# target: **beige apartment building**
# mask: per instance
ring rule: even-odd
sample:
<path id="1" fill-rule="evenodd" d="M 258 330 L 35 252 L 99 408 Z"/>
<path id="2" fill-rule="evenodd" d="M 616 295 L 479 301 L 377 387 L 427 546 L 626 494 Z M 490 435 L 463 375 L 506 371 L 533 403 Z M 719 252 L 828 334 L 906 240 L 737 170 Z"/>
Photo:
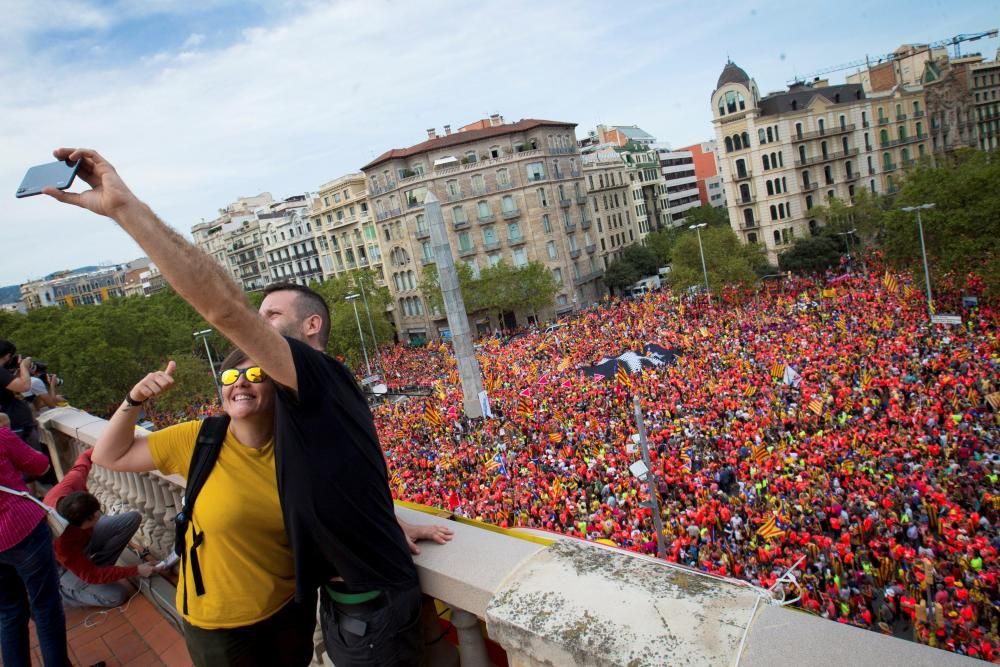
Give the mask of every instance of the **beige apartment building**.
<path id="1" fill-rule="evenodd" d="M 257 214 L 259 210 L 267 210 L 274 202 L 271 194 L 266 192 L 255 196 L 241 197 L 225 208 L 219 210 L 219 216 L 211 221 L 203 221 L 191 227 L 191 232 L 195 245 L 209 254 L 235 278 L 246 291 L 258 290 L 268 284 L 268 269 L 264 251 L 264 236 Z"/>
<path id="2" fill-rule="evenodd" d="M 518 267 L 536 260 L 549 268 L 560 287 L 553 310 L 536 314 L 542 320 L 600 299 L 602 269 L 587 207 L 588 201 L 573 123 L 531 119 L 506 124 L 501 116 L 495 115 L 454 131 L 446 125 L 442 134 L 430 128 L 426 141 L 406 148 L 389 150 L 363 167 L 370 206 L 383 256 L 385 279 L 395 301 L 394 319 L 402 339 L 437 337 L 448 329 L 444 313 L 430 312 L 418 288 L 423 267 L 434 262 L 423 201 L 430 190 L 441 204 L 451 247 L 457 262 L 465 262 L 476 276 L 483 268 L 503 261 Z M 483 333 L 497 326 L 522 325 L 535 314 L 506 312 L 501 323 L 491 315 L 477 316 L 473 329 Z"/>
<path id="3" fill-rule="evenodd" d="M 368 203 L 365 175 L 358 172 L 337 178 L 322 185 L 310 211 L 319 248 L 320 261 L 325 279 L 360 269 L 374 271 L 376 284 L 385 286 L 385 275 L 382 260 L 382 252 Z"/>
<path id="4" fill-rule="evenodd" d="M 974 106 L 974 118 L 977 137 L 977 145 L 979 149 L 993 151 L 1000 148 L 1000 50 L 995 60 L 983 61 L 979 58 L 971 65 L 969 74 L 971 93 Z"/>
<path id="5" fill-rule="evenodd" d="M 866 155 L 868 173 L 874 172 L 874 162 L 878 163 L 879 170 L 884 176 L 884 192 L 890 194 L 899 190 L 902 170 L 912 166 L 919 160 L 929 157 L 931 151 L 926 110 L 926 99 L 923 86 L 900 84 L 885 92 L 873 92 L 869 94 L 874 114 L 878 156 Z"/>
<path id="6" fill-rule="evenodd" d="M 721 164 L 731 225 L 744 242 L 763 244 L 771 262 L 798 237 L 807 235 L 819 224 L 810 211 L 833 197 L 849 202 L 859 186 L 878 192 L 884 191 L 879 163 L 873 158 L 877 138 L 871 103 L 860 83 L 830 86 L 823 81 L 793 84 L 787 91 L 761 97 L 756 84 L 742 69 L 729 61 L 721 74 L 712 97 L 713 117 Z"/>

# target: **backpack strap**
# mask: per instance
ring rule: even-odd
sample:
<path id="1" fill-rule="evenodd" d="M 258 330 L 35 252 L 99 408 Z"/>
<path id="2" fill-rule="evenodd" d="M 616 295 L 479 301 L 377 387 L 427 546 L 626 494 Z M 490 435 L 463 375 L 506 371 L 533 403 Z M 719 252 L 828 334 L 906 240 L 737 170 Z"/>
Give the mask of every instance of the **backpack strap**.
<path id="1" fill-rule="evenodd" d="M 204 542 L 204 534 L 198 531 L 192 526 L 192 543 L 188 551 L 186 543 L 187 526 L 191 523 L 193 508 L 199 494 L 217 460 L 227 433 L 230 418 L 226 415 L 207 417 L 202 422 L 190 462 L 186 487 L 181 510 L 175 517 L 175 553 L 181 557 L 185 572 L 181 574 L 186 578 L 186 571 L 189 560 L 196 593 L 200 597 L 205 591 L 196 549 Z M 187 586 L 184 585 L 183 613 L 188 614 Z"/>

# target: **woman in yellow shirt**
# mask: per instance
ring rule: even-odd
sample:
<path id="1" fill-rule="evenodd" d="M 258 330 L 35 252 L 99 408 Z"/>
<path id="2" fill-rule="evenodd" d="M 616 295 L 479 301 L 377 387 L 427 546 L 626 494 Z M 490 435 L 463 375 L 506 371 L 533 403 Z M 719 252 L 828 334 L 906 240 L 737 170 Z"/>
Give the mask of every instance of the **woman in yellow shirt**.
<path id="1" fill-rule="evenodd" d="M 295 581 L 291 549 L 287 539 L 275 481 L 273 382 L 238 349 L 224 360 L 221 376 L 223 409 L 231 419 L 220 454 L 195 502 L 185 544 L 192 546 L 194 530 L 204 536 L 196 551 L 205 591 L 198 596 L 190 566 L 183 568 L 177 591 L 177 607 L 183 616 L 185 640 L 195 666 L 246 665 L 308 665 L 312 656 L 315 609 L 294 603 Z M 142 402 L 167 390 L 173 383 L 174 362 L 170 362 L 165 370 L 149 374 L 133 387 L 94 447 L 93 462 L 113 470 L 138 472 L 156 469 L 165 474 L 177 474 L 186 478 L 200 427 L 199 421 L 185 422 L 148 435 L 136 436 L 135 425 Z"/>

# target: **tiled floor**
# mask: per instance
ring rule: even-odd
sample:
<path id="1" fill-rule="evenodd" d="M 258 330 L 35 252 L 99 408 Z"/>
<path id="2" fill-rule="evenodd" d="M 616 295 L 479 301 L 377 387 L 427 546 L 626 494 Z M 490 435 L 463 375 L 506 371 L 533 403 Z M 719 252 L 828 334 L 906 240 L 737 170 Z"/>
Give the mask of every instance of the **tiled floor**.
<path id="1" fill-rule="evenodd" d="M 104 614 L 93 608 L 66 608 L 67 633 L 72 664 L 87 667 L 104 660 L 108 667 L 143 666 L 188 667 L 192 665 L 182 637 L 155 607 L 143 595 L 137 595 L 124 613 L 115 608 Z M 42 663 L 34 630 L 32 625 L 32 665 L 41 667 Z"/>

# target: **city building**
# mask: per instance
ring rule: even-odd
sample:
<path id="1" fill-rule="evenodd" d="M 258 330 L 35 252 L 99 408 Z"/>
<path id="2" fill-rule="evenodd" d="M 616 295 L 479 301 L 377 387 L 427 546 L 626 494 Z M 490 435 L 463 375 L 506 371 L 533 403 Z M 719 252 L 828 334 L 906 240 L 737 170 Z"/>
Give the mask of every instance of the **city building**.
<path id="1" fill-rule="evenodd" d="M 740 67 L 728 61 L 720 75 L 712 97 L 713 123 L 720 152 L 721 175 L 726 183 L 726 198 L 732 227 L 744 242 L 764 244 L 770 262 L 776 262 L 778 253 L 787 248 L 795 238 L 806 235 L 819 224 L 810 210 L 834 197 L 850 202 L 860 181 L 872 191 L 885 192 L 881 165 L 876 158 L 877 125 L 872 114 L 872 105 L 861 83 L 830 86 L 826 81 L 793 84 L 788 90 L 761 96 L 756 83 Z M 888 97 L 880 101 L 884 118 L 889 118 L 903 98 Z M 889 149 L 901 146 L 896 124 L 887 140 L 898 142 Z M 907 144 L 916 131 L 904 129 L 904 140 Z M 890 160 L 898 159 L 890 149 Z"/>
<path id="2" fill-rule="evenodd" d="M 656 149 L 656 153 L 663 178 L 667 201 L 661 226 L 675 227 L 685 224 L 685 211 L 701 206 L 693 153 L 687 150 L 673 150 L 669 148 L 661 147 Z"/>
<path id="3" fill-rule="evenodd" d="M 552 312 L 502 314 L 502 322 L 483 314 L 473 322 L 473 330 L 486 331 L 498 326 L 516 326 L 537 317 L 546 319 L 600 299 L 602 271 L 587 209 L 588 201 L 573 123 L 532 119 L 507 124 L 499 113 L 454 132 L 446 124 L 441 135 L 429 128 L 426 141 L 409 147 L 387 151 L 363 167 L 385 265 L 385 278 L 396 305 L 394 316 L 398 332 L 405 339 L 436 337 L 448 331 L 444 312 L 430 312 L 418 288 L 423 267 L 434 262 L 423 204 L 425 195 L 431 191 L 441 204 L 451 247 L 457 261 L 466 263 L 476 276 L 483 268 L 504 261 L 518 268 L 536 260 L 550 270 L 560 287 Z"/>
<path id="4" fill-rule="evenodd" d="M 78 305 L 98 305 L 112 298 L 125 296 L 125 274 L 129 267 L 127 264 L 94 267 L 73 271 L 63 271 L 52 274 L 41 280 L 27 282 L 19 287 L 27 310 L 60 305 L 72 308 Z"/>
<path id="5" fill-rule="evenodd" d="M 379 285 L 385 285 L 385 276 L 382 261 L 382 252 L 372 215 L 369 209 L 364 173 L 357 172 L 340 177 L 321 186 L 309 213 L 313 222 L 313 229 L 319 245 L 320 262 L 325 279 L 359 269 L 371 269 L 375 274 L 375 282 Z"/>
<path id="6" fill-rule="evenodd" d="M 636 125 L 626 126 L 607 126 L 603 124 L 588 132 L 588 136 L 578 142 L 581 148 L 589 146 L 613 145 L 622 147 L 630 143 L 649 148 L 657 141 L 655 137 Z"/>
<path id="7" fill-rule="evenodd" d="M 701 204 L 721 208 L 726 208 L 726 202 L 723 181 L 720 171 L 717 144 L 714 139 L 678 149 L 691 153 L 693 162 L 699 197 Z"/>
<path id="8" fill-rule="evenodd" d="M 982 150 L 996 150 L 1000 145 L 1000 49 L 993 61 L 980 61 L 970 65 L 969 76 L 974 105 L 977 145 Z"/>
<path id="9" fill-rule="evenodd" d="M 263 253 L 267 266 L 266 283 L 285 282 L 308 285 L 312 282 L 322 282 L 323 276 L 319 258 L 319 244 L 310 214 L 313 200 L 311 195 L 304 194 L 290 197 L 257 210 L 255 214 L 260 226 L 260 234 L 263 241 Z"/>
<path id="10" fill-rule="evenodd" d="M 123 289 L 125 297 L 140 296 L 147 296 L 167 288 L 167 282 L 160 272 L 157 266 L 145 257 L 130 262 L 124 276 Z"/>
<path id="11" fill-rule="evenodd" d="M 264 246 L 257 211 L 266 209 L 274 203 L 272 195 L 266 192 L 255 196 L 241 197 L 225 208 L 219 210 L 219 216 L 211 221 L 202 221 L 191 228 L 194 244 L 213 257 L 222 266 L 248 291 L 260 289 L 269 282 L 266 260 L 263 254 Z"/>

